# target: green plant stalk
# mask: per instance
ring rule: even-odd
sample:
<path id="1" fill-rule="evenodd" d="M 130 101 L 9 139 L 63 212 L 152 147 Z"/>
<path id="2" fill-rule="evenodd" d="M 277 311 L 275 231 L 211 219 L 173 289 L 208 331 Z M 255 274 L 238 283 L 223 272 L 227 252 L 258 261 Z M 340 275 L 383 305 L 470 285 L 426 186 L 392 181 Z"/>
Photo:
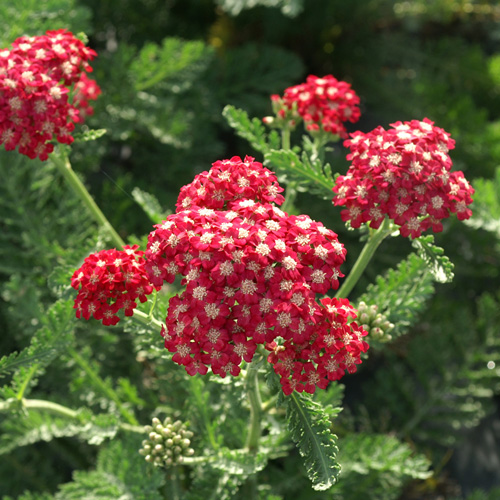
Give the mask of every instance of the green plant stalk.
<path id="1" fill-rule="evenodd" d="M 108 220 L 96 203 L 82 182 L 73 170 L 68 157 L 64 152 L 52 154 L 51 159 L 63 176 L 66 181 L 88 209 L 97 223 L 105 227 L 117 248 L 121 250 L 125 243 L 124 241 L 119 235 Z"/>
<path id="2" fill-rule="evenodd" d="M 246 379 L 246 389 L 250 406 L 250 415 L 249 428 L 246 443 L 246 449 L 255 454 L 259 448 L 259 442 L 261 434 L 261 424 L 262 404 L 258 382 L 258 374 L 259 366 L 255 361 L 249 364 Z"/>
<path id="3" fill-rule="evenodd" d="M 206 410 L 206 406 L 201 394 L 197 387 L 195 385 L 197 382 L 194 377 L 189 377 L 189 381 L 191 388 L 191 393 L 195 396 L 196 402 L 204 423 L 208 438 L 213 449 L 216 450 L 219 448 L 208 414 Z"/>
<path id="4" fill-rule="evenodd" d="M 28 399 L 16 400 L 12 399 L 0 403 L 0 412 L 9 410 L 13 406 L 20 404 L 22 408 L 46 412 L 54 415 L 72 419 L 78 419 L 78 412 L 60 404 L 45 400 L 33 399 Z M 126 424 L 128 423 L 120 423 L 119 427 L 123 430 L 140 434 L 145 434 L 144 426 Z"/>
<path id="5" fill-rule="evenodd" d="M 291 148 L 290 138 L 291 134 L 290 128 L 287 127 L 282 129 L 281 133 L 282 143 L 282 149 L 285 150 L 290 150 Z"/>
<path id="6" fill-rule="evenodd" d="M 146 314 L 140 310 L 134 309 L 132 319 L 146 326 L 153 326 L 157 327 L 161 330 L 163 323 L 158 320 L 152 316 L 151 311 L 150 314 Z"/>
<path id="7" fill-rule="evenodd" d="M 100 391 L 108 398 L 115 402 L 120 413 L 130 425 L 138 425 L 138 422 L 134 416 L 123 405 L 115 391 L 110 388 L 104 383 L 102 379 L 92 368 L 83 357 L 80 356 L 73 348 L 69 348 L 68 353 L 85 372 Z"/>
<path id="8" fill-rule="evenodd" d="M 368 239 L 353 267 L 339 289 L 335 296 L 337 298 L 346 298 L 355 286 L 369 263 L 378 247 L 381 243 L 392 231 L 389 220 L 386 218 L 380 227 L 369 235 Z"/>

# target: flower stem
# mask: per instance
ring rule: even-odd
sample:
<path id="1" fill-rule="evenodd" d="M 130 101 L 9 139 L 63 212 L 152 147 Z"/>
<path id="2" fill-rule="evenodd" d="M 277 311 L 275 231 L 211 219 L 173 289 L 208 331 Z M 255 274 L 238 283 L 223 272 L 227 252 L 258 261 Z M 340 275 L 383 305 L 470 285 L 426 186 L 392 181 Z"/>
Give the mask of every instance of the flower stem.
<path id="1" fill-rule="evenodd" d="M 119 235 L 105 216 L 92 197 L 82 182 L 73 170 L 67 154 L 62 152 L 51 155 L 51 159 L 63 176 L 66 182 L 70 185 L 74 192 L 81 200 L 89 210 L 96 222 L 100 225 L 104 226 L 109 233 L 117 249 L 121 249 L 125 244 L 123 240 Z"/>
<path id="2" fill-rule="evenodd" d="M 33 399 L 24 399 L 20 400 L 12 399 L 0 403 L 0 412 L 9 410 L 12 407 L 19 405 L 28 410 L 35 410 L 53 414 L 57 416 L 73 419 L 77 419 L 79 415 L 77 411 L 57 403 L 45 400 Z M 120 422 L 119 427 L 123 430 L 140 434 L 144 434 L 144 426 L 134 425 Z"/>
<path id="3" fill-rule="evenodd" d="M 68 353 L 90 378 L 92 382 L 102 393 L 116 404 L 119 411 L 128 423 L 132 425 L 138 425 L 138 422 L 134 416 L 123 405 L 115 391 L 112 388 L 105 384 L 101 377 L 94 371 L 87 361 L 76 352 L 73 348 L 69 348 Z"/>
<path id="4" fill-rule="evenodd" d="M 374 254 L 380 244 L 393 230 L 388 219 L 386 218 L 380 227 L 369 235 L 368 239 L 353 267 L 335 296 L 337 298 L 346 298 L 355 286 L 363 273 Z"/>
<path id="5" fill-rule="evenodd" d="M 153 326 L 157 327 L 161 330 L 163 324 L 158 320 L 151 315 L 152 311 L 148 314 L 146 314 L 140 310 L 134 309 L 132 319 L 146 326 Z M 156 300 L 156 294 L 155 297 Z"/>
<path id="6" fill-rule="evenodd" d="M 248 365 L 248 368 L 246 382 L 246 389 L 250 406 L 250 418 L 248 435 L 247 436 L 246 447 L 250 452 L 254 454 L 258 451 L 261 432 L 261 422 L 262 404 L 258 382 L 258 376 L 259 364 L 254 361 Z"/>
<path id="7" fill-rule="evenodd" d="M 290 128 L 287 127 L 282 129 L 281 133 L 282 143 L 282 149 L 285 150 L 290 150 L 291 148 L 290 138 L 291 134 Z"/>

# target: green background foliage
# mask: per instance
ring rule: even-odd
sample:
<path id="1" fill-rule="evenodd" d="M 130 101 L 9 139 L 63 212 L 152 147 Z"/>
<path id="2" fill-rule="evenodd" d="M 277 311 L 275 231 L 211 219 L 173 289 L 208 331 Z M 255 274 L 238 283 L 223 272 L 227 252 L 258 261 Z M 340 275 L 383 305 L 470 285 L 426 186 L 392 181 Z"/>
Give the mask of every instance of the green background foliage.
<path id="1" fill-rule="evenodd" d="M 451 133 L 457 144 L 451 155 L 456 169 L 462 170 L 476 189 L 473 218 L 465 224 L 448 219 L 442 233 L 421 242 L 419 251 L 400 238 L 386 239 L 352 297 L 379 306 L 395 326 L 392 343 L 374 344 L 357 375 L 346 377 L 344 398 L 336 385 L 298 406 L 281 402 L 265 425 L 261 454 L 251 460 L 237 451 L 243 447 L 248 411 L 240 381 L 188 376 L 171 362 L 154 328 L 132 324 L 108 328 L 74 319 L 69 278 L 88 253 L 111 246 L 106 234 L 99 232 L 53 166 L 0 150 L 0 356 L 0 494 L 6 499 L 33 500 L 84 498 L 160 498 L 175 494 L 171 479 L 148 466 L 137 453 L 140 437 L 126 432 L 126 425 L 148 424 L 153 415 L 188 416 L 194 447 L 201 456 L 208 448 L 218 450 L 217 459 L 180 472 L 180 487 L 193 486 L 185 498 L 247 498 L 252 474 L 258 474 L 261 499 L 495 499 L 499 496 L 500 424 L 498 417 L 500 386 L 500 291 L 498 283 L 500 264 L 500 8 L 496 1 L 296 0 L 26 0 L 0 3 L 0 47 L 6 47 L 21 34 L 35 35 L 62 28 L 85 33 L 98 54 L 93 73 L 103 92 L 83 130 L 106 129 L 98 139 L 74 143 L 71 162 L 121 236 L 144 246 L 150 227 L 173 210 L 179 188 L 219 159 L 250 154 L 274 167 L 282 179 L 305 182 L 290 211 L 308 214 L 336 231 L 349 252 L 343 273 L 347 274 L 361 248 L 357 234 L 344 227 L 337 210 L 326 200 L 332 173 L 346 173 L 345 150 L 340 142 L 325 157 L 332 171 L 311 160 L 307 143 L 302 152 L 279 153 L 279 137 L 261 125 L 261 117 L 272 114 L 269 96 L 304 80 L 308 74 L 330 74 L 351 83 L 361 99 L 362 119 L 349 129 L 367 131 L 378 125 L 427 117 Z M 75 411 L 65 418 L 18 405 L 21 397 L 52 401 Z M 335 468 L 338 461 L 343 467 L 334 486 L 314 473 L 319 462 Z M 315 450 L 303 428 L 320 427 L 321 441 Z M 163 318 L 172 287 L 160 293 L 158 317 Z M 454 282 L 443 284 L 452 269 L 438 248 L 453 262 Z M 288 420 L 289 436 L 278 431 L 278 419 Z M 292 159 L 309 181 L 286 166 Z M 469 473 L 465 452 L 476 463 L 475 473 Z M 493 447 L 481 447 L 489 427 Z"/>

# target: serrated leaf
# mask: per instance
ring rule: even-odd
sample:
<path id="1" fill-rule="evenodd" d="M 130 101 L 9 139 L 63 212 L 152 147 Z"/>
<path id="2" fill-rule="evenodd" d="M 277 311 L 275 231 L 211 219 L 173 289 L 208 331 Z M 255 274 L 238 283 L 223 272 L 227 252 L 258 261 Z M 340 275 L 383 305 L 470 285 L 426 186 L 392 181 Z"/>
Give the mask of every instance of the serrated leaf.
<path id="1" fill-rule="evenodd" d="M 84 142 L 93 141 L 98 139 L 103 136 L 107 133 L 107 129 L 91 129 L 83 132 L 73 134 L 75 142 Z"/>
<path id="2" fill-rule="evenodd" d="M 348 434 L 339 440 L 339 459 L 342 464 L 342 471 L 339 483 L 332 488 L 333 498 L 347 498 L 351 500 L 363 500 L 367 498 L 376 498 L 382 500 L 395 500 L 400 497 L 402 489 L 407 481 L 413 479 L 425 479 L 431 476 L 429 460 L 422 455 L 416 453 L 405 443 L 401 443 L 396 437 L 379 434 L 355 433 L 357 434 Z"/>
<path id="3" fill-rule="evenodd" d="M 62 485 L 55 497 L 58 500 L 79 500 L 83 498 L 105 500 L 125 499 L 130 500 L 162 500 L 163 496 L 159 493 L 159 489 L 165 482 L 164 474 L 156 468 L 147 463 L 142 455 L 138 453 L 143 437 L 139 435 L 126 435 L 119 439 L 115 439 L 100 451 L 97 460 L 97 469 L 89 472 L 75 471 L 73 478 L 73 482 Z"/>
<path id="4" fill-rule="evenodd" d="M 0 454 L 5 454 L 18 447 L 33 444 L 40 441 L 50 441 L 55 438 L 66 437 L 76 437 L 93 445 L 99 445 L 106 439 L 114 437 L 118 429 L 119 422 L 116 416 L 107 414 L 94 415 L 87 409 L 82 409 L 75 413 L 75 417 L 61 417 L 53 415 L 45 411 L 30 409 L 28 415 L 15 414 L 2 422 L 2 435 L 0 439 Z"/>
<path id="5" fill-rule="evenodd" d="M 440 247 L 434 245 L 434 235 L 425 235 L 417 238 L 412 241 L 412 245 L 416 248 L 419 255 L 426 263 L 436 282 L 441 283 L 447 283 L 452 281 L 454 276 L 453 270 L 454 266 L 447 256 L 444 255 L 444 250 Z"/>
<path id="6" fill-rule="evenodd" d="M 207 57 L 212 51 L 201 41 L 186 41 L 172 37 L 164 39 L 161 46 L 153 43 L 146 43 L 131 66 L 131 72 L 134 76 L 136 90 L 143 91 L 160 83 L 175 77 L 179 82 L 179 91 L 182 84 L 182 72 L 187 70 L 200 72 L 204 70 L 208 61 Z"/>
<path id="7" fill-rule="evenodd" d="M 263 470 L 267 463 L 267 452 L 263 450 L 260 451 L 256 454 L 252 454 L 245 450 L 231 450 L 227 448 L 221 448 L 215 460 L 211 461 L 211 467 L 218 469 L 223 470 L 232 475 L 247 477 L 260 471 Z"/>
<path id="8" fill-rule="evenodd" d="M 366 292 L 357 300 L 364 302 L 368 305 L 376 305 L 378 312 L 385 316 L 387 320 L 394 324 L 394 329 L 389 332 L 392 337 L 396 338 L 406 333 L 409 327 L 418 319 L 419 315 L 424 309 L 427 301 L 434 291 L 433 278 L 424 259 L 412 252 L 407 258 L 399 263 L 395 269 L 390 269 L 383 275 L 377 277 L 375 283 L 368 285 Z M 371 343 L 375 342 L 368 339 Z"/>
<path id="9" fill-rule="evenodd" d="M 148 216 L 153 223 L 157 224 L 164 220 L 170 212 L 163 209 L 162 208 L 157 198 L 152 194 L 135 187 L 132 191 L 132 195 L 137 204 L 141 207 Z"/>
<path id="10" fill-rule="evenodd" d="M 50 308 L 42 319 L 44 325 L 35 334 L 31 341 L 31 345 L 18 353 L 13 353 L 0 359 L 0 376 L 10 372 L 24 368 L 32 368 L 41 369 L 49 364 L 70 342 L 74 326 L 74 314 L 72 301 L 57 301 Z"/>
<path id="11" fill-rule="evenodd" d="M 237 133 L 241 137 L 247 140 L 255 150 L 264 154 L 271 149 L 279 147 L 279 138 L 276 132 L 268 135 L 267 131 L 261 120 L 254 118 L 250 119 L 246 111 L 236 108 L 231 105 L 226 105 L 223 110 L 222 114 L 229 124 Z"/>
<path id="12" fill-rule="evenodd" d="M 319 195 L 325 199 L 331 199 L 333 195 L 332 190 L 334 183 L 331 171 L 331 167 L 327 164 L 323 166 L 319 159 L 312 160 L 304 151 L 300 158 L 298 154 L 291 150 L 270 150 L 265 155 L 265 165 L 279 174 L 286 174 L 287 178 L 297 182 L 300 187 L 307 187 L 310 192 Z"/>
<path id="13" fill-rule="evenodd" d="M 293 393 L 283 401 L 286 406 L 288 427 L 293 440 L 296 444 L 303 459 L 307 474 L 312 483 L 313 489 L 322 491 L 330 488 L 337 480 L 341 468 L 337 458 L 338 449 L 336 445 L 337 438 L 331 431 L 331 423 L 329 415 L 321 405 L 313 401 L 309 395 Z"/>

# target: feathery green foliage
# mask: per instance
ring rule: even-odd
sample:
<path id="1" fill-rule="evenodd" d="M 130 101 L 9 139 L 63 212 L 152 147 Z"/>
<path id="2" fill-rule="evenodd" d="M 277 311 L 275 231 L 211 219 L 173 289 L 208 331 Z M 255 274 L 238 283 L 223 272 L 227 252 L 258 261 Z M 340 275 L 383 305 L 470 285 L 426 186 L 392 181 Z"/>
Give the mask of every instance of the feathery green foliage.
<path id="1" fill-rule="evenodd" d="M 138 435 L 124 435 L 118 440 L 114 440 L 101 449 L 97 458 L 97 468 L 92 471 L 76 471 L 73 478 L 73 482 L 62 485 L 55 497 L 58 500 L 75 500 L 85 498 L 94 498 L 102 500 L 115 500 L 119 498 L 129 498 L 133 500 L 159 500 L 163 498 L 159 492 L 165 481 L 164 475 L 156 468 L 149 466 L 138 452 L 142 438 Z"/>
<path id="2" fill-rule="evenodd" d="M 450 446 L 460 439 L 459 430 L 476 426 L 480 419 L 492 411 L 493 398 L 500 388 L 500 340 L 497 333 L 500 326 L 499 300 L 491 295 L 483 295 L 478 302 L 478 313 L 476 319 L 465 309 L 459 310 L 438 301 L 420 326 L 418 334 L 405 347 L 405 357 L 397 356 L 386 351 L 387 361 L 364 386 L 366 404 L 374 430 L 385 431 L 389 418 L 391 427 L 397 431 L 398 435 L 405 438 L 409 436 L 421 442 Z M 445 323 L 437 321 L 442 317 L 448 318 Z"/>
<path id="3" fill-rule="evenodd" d="M 303 459 L 308 476 L 315 490 L 325 490 L 331 487 L 337 481 L 340 470 L 340 465 L 337 459 L 338 449 L 336 443 L 337 438 L 331 431 L 331 420 L 340 410 L 339 408 L 325 407 L 313 401 L 310 395 L 293 393 L 285 398 L 282 404 L 286 406 L 288 427 L 291 437 L 296 444 Z"/>
<path id="4" fill-rule="evenodd" d="M 395 500 L 400 494 L 403 486 L 408 479 L 426 479 L 432 474 L 429 470 L 430 461 L 422 455 L 417 454 L 406 444 L 391 436 L 379 434 L 351 433 L 339 439 L 339 461 L 342 465 L 342 470 L 338 483 L 332 488 L 333 498 L 355 500 L 374 498 L 378 500 Z"/>
<path id="5" fill-rule="evenodd" d="M 316 194 L 325 199 L 331 199 L 333 195 L 332 190 L 334 184 L 331 172 L 331 168 L 329 164 L 324 165 L 319 158 L 313 158 L 304 151 L 300 156 L 292 150 L 271 150 L 265 154 L 266 165 L 280 174 L 285 174 L 289 180 L 299 182 L 301 189 L 307 188 L 310 193 Z"/>
<path id="6" fill-rule="evenodd" d="M 108 414 L 93 415 L 88 409 L 83 408 L 65 417 L 58 416 L 50 413 L 51 408 L 30 409 L 21 414 L 14 414 L 1 422 L 2 437 L 0 439 L 0 454 L 5 454 L 18 447 L 30 445 L 42 441 L 50 441 L 56 438 L 67 437 L 75 437 L 92 445 L 100 445 L 104 440 L 115 437 L 118 427 L 118 421 L 116 416 Z"/>
<path id="7" fill-rule="evenodd" d="M 231 105 L 226 105 L 223 110 L 222 114 L 229 124 L 236 132 L 239 136 L 247 140 L 253 148 L 263 154 L 274 148 L 278 148 L 280 143 L 279 137 L 276 131 L 272 131 L 268 134 L 266 129 L 261 120 L 254 118 L 250 119 L 246 111 L 237 108 Z"/>
<path id="8" fill-rule="evenodd" d="M 395 269 L 390 269 L 382 276 L 378 276 L 375 283 L 368 285 L 366 292 L 358 299 L 369 305 L 377 305 L 378 309 L 396 327 L 390 332 L 393 338 L 403 335 L 418 319 L 425 307 L 427 301 L 434 291 L 433 278 L 425 261 L 415 253 L 411 253 L 405 260 L 401 261 Z"/>
<path id="9" fill-rule="evenodd" d="M 444 255 L 444 250 L 434 244 L 434 234 L 422 236 L 413 240 L 412 245 L 416 248 L 419 255 L 427 265 L 435 281 L 439 283 L 448 283 L 452 281 L 454 275 L 453 271 L 454 265 L 446 255 Z"/>

